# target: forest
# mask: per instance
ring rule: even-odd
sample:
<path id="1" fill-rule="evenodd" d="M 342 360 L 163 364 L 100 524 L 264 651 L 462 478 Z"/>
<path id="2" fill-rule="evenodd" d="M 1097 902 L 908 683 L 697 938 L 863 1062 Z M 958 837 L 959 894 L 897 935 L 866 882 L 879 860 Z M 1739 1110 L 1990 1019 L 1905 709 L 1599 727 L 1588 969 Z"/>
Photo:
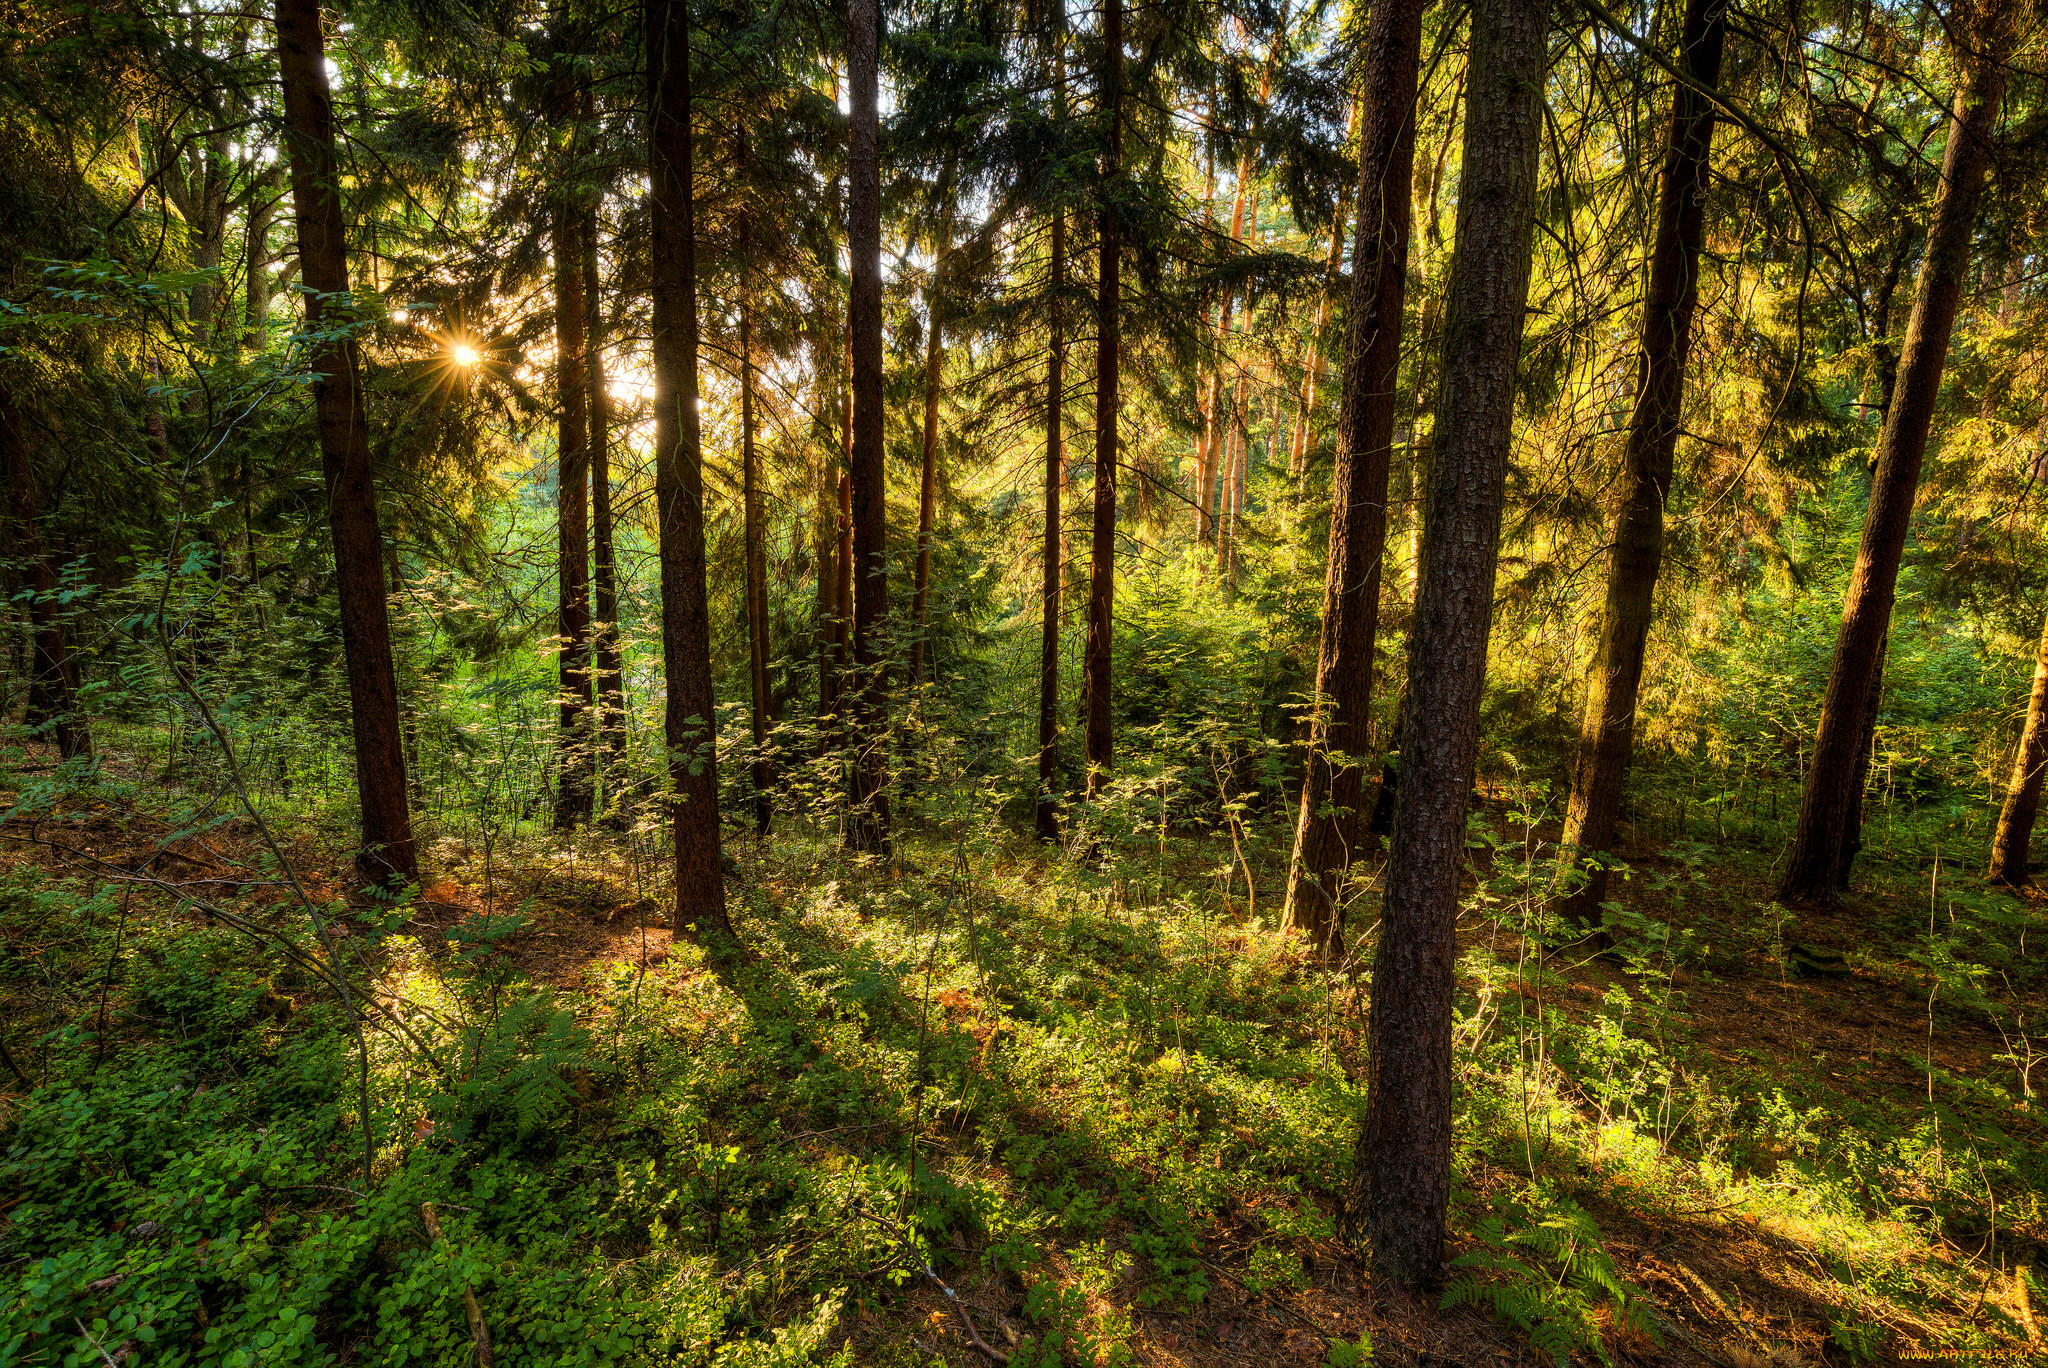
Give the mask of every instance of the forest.
<path id="1" fill-rule="evenodd" d="M 2033 0 L 0 0 L 0 1365 L 693 1365 L 744 1368 L 2013 1364 L 2048 1362 L 2048 900 L 2033 842 L 2048 750 L 2048 12 Z"/>

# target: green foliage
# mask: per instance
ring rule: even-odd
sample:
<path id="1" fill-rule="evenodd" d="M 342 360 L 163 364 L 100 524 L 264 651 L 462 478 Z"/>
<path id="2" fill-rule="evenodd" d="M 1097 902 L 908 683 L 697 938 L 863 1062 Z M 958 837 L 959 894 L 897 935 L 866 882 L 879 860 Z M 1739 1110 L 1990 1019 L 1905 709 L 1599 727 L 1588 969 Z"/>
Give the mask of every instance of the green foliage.
<path id="1" fill-rule="evenodd" d="M 1641 1294 L 1622 1279 L 1605 1249 L 1599 1227 L 1584 1210 L 1567 1199 L 1537 1196 L 1527 1203 L 1511 1201 L 1478 1222 L 1475 1232 L 1480 1245 L 1453 1260 L 1452 1267 L 1468 1271 L 1453 1279 L 1443 1295 L 1442 1305 L 1486 1305 L 1496 1316 L 1528 1333 L 1533 1346 L 1564 1368 L 1578 1350 L 1591 1350 L 1610 1366 L 1614 1361 L 1605 1336 L 1610 1325 L 1649 1335 L 1653 1327 Z"/>

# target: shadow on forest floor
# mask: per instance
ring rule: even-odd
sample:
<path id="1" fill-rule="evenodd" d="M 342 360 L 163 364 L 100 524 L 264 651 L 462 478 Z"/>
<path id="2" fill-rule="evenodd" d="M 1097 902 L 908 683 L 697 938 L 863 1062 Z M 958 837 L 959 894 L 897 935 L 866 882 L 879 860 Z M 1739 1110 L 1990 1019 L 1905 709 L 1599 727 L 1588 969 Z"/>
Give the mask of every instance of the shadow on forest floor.
<path id="1" fill-rule="evenodd" d="M 2048 1253 L 2041 1131 L 2024 1075 L 2043 994 L 2024 940 L 2039 905 L 1973 926 L 2006 951 L 2004 1007 L 1992 1012 L 1957 986 L 1958 915 L 1926 937 L 1926 894 L 1881 871 L 1862 899 L 1795 924 L 1769 910 L 1766 872 L 1742 855 L 1638 850 L 1622 962 L 1532 954 L 1535 881 L 1511 844 L 1478 861 L 1461 935 L 1459 1186 L 1452 1235 L 1467 1304 L 1448 1310 L 1374 1295 L 1359 1259 L 1336 1235 L 1359 1105 L 1366 1004 L 1359 985 L 1319 971 L 1271 929 L 1285 851 L 1254 839 L 1227 887 L 1231 843 L 1182 837 L 1131 856 L 1146 878 L 1079 868 L 1022 841 L 984 835 L 972 854 L 911 832 L 897 868 L 859 866 L 821 835 L 733 841 L 732 909 L 749 955 L 722 980 L 664 927 L 663 891 L 611 837 L 522 845 L 492 860 L 444 838 L 421 898 L 381 933 L 359 899 L 356 920 L 423 1055 L 377 1046 L 378 1182 L 453 1210 L 450 1240 L 476 1253 L 462 1278 L 410 1226 L 380 1226 L 358 1304 L 308 1295 L 306 1333 L 353 1361 L 398 1361 L 404 1333 L 385 1314 L 431 1267 L 432 1362 L 465 1356 L 460 1287 L 470 1284 L 509 1361 L 826 1362 L 890 1365 L 980 1362 L 937 1279 L 988 1343 L 1018 1364 L 1335 1364 L 1365 1334 L 1379 1364 L 1533 1364 L 1574 1352 L 1618 1363 L 1890 1363 L 1946 1348 L 1949 1362 L 2020 1362 L 2034 1320 L 2022 1267 Z M 288 936 L 296 915 L 244 824 L 180 825 L 107 791 L 8 822 L 0 848 L 9 1042 L 41 1089 L 6 1099 L 19 1153 L 37 1153 L 59 1093 L 130 1075 L 169 1061 L 222 1096 L 285 1059 L 294 1039 L 344 1067 L 350 1055 L 317 986 L 234 958 L 189 899 L 215 899 Z M 156 1179 L 137 1163 L 82 1256 L 65 1315 L 122 1324 L 106 1305 L 138 1254 L 129 1213 Z M 249 1012 L 221 1019 L 173 991 L 185 945 L 205 948 L 210 984 L 249 983 Z M 543 1355 L 571 1308 L 641 1348 L 613 1359 Z M 266 1221 L 340 1219 L 325 1173 L 297 1190 L 272 1182 Z M 44 1256 L 51 1217 L 32 1184 L 5 1220 L 10 1257 Z M 288 843 L 317 897 L 344 901 L 343 865 L 306 829 Z M 1790 941 L 1843 952 L 1839 977 L 1794 977 Z M 190 1329 L 201 1341 L 241 1292 L 193 1273 L 216 1309 Z M 307 1164 L 347 1172 L 348 1145 L 330 1137 Z M 83 1346 L 52 1320 L 34 1338 Z M 56 1159 L 16 1173 L 55 1183 Z"/>

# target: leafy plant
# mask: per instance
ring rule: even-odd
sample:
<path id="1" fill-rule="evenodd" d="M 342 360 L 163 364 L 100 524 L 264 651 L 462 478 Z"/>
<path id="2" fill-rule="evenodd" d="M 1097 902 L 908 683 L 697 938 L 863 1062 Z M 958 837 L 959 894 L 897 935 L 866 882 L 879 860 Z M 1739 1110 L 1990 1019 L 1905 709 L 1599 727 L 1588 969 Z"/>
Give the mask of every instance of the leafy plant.
<path id="1" fill-rule="evenodd" d="M 1504 1211 L 1483 1218 L 1476 1230 L 1482 1245 L 1453 1260 L 1452 1267 L 1470 1271 L 1452 1281 L 1440 1303 L 1446 1308 L 1466 1304 L 1485 1305 L 1499 1318 L 1527 1332 L 1534 1347 L 1565 1368 L 1576 1351 L 1589 1349 L 1610 1365 L 1614 1362 L 1605 1337 L 1608 1324 L 1650 1335 L 1653 1327 L 1638 1291 L 1624 1281 L 1603 1246 L 1601 1231 L 1588 1213 L 1567 1199 L 1539 1199 L 1532 1205 L 1509 1201 Z"/>

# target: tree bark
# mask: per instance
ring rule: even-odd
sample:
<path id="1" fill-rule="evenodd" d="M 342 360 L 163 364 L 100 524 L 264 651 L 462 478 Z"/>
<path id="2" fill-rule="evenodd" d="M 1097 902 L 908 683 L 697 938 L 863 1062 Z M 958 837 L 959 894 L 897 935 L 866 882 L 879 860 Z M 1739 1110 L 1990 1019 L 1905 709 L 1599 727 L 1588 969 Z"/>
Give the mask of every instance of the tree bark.
<path id="1" fill-rule="evenodd" d="M 591 623 L 588 564 L 589 386 L 585 360 L 587 313 L 584 291 L 584 253 L 579 234 L 585 214 L 572 204 L 558 204 L 553 211 L 552 242 L 556 340 L 558 595 L 559 672 L 558 781 L 553 820 L 557 831 L 588 824 L 594 807 L 594 754 L 592 730 Z"/>
<path id="2" fill-rule="evenodd" d="M 1038 739 L 1038 786 L 1034 832 L 1039 840 L 1055 844 L 1059 839 L 1059 807 L 1057 773 L 1059 655 L 1062 605 L 1062 487 L 1064 480 L 1063 421 L 1066 345 L 1058 299 L 1063 289 L 1066 248 L 1064 209 L 1057 209 L 1051 226 L 1049 290 L 1052 300 L 1045 397 L 1044 518 L 1043 547 L 1043 609 L 1040 657 Z M 1062 106 L 1065 67 L 1061 66 Z"/>
<path id="3" fill-rule="evenodd" d="M 605 338 L 598 259 L 598 211 L 594 202 L 586 207 L 582 238 L 584 291 L 590 318 L 587 375 L 589 383 L 590 471 L 594 624 L 592 634 L 600 757 L 608 772 L 624 762 L 626 747 L 626 707 L 618 629 L 619 601 L 609 467 L 610 397 L 606 389 L 603 351 Z M 608 804 L 615 799 L 608 785 L 605 797 Z M 622 814 L 613 814 L 612 820 L 622 820 Z"/>
<path id="4" fill-rule="evenodd" d="M 672 818 L 676 930 L 721 954 L 735 947 L 726 911 L 720 853 L 714 700 L 712 690 L 706 577 L 701 439 L 698 410 L 698 354 L 689 15 L 685 0 L 646 0 L 644 12 L 648 91 L 656 496 L 661 574 L 661 633 L 666 695 L 664 725 Z"/>
<path id="5" fill-rule="evenodd" d="M 1355 847 L 1363 775 L 1357 760 L 1367 740 L 1386 527 L 1386 503 L 1395 415 L 1412 207 L 1415 111 L 1423 0 L 1387 0 L 1373 6 L 1368 20 L 1353 272 L 1332 489 L 1332 510 L 1315 689 L 1316 712 L 1298 814 L 1282 927 L 1305 937 L 1318 957 L 1335 961 L 1345 952 L 1339 887 Z"/>
<path id="6" fill-rule="evenodd" d="M 1612 850 L 1632 757 L 1634 722 L 1661 557 L 1676 442 L 1682 427 L 1685 373 L 1698 294 L 1698 275 L 1715 110 L 1706 96 L 1688 84 L 1675 87 L 1639 341 L 1639 372 L 1634 409 L 1627 431 L 1601 629 L 1591 669 L 1562 843 L 1578 860 L 1581 881 L 1564 898 L 1561 911 L 1579 925 L 1597 925 L 1609 883 L 1607 856 Z M 1726 29 L 1726 0 L 1687 0 L 1677 64 L 1702 88 L 1718 86 Z"/>
<path id="7" fill-rule="evenodd" d="M 853 526 L 854 779 L 853 803 L 846 836 L 857 851 L 887 855 L 892 842 L 887 788 L 888 708 L 886 662 L 881 638 L 888 609 L 883 385 L 883 325 L 881 287 L 881 210 L 878 97 L 879 51 L 883 20 L 880 0 L 850 0 L 848 11 L 848 58 L 850 126 L 848 188 L 849 300 L 854 410 L 850 477 Z"/>
<path id="8" fill-rule="evenodd" d="M 1942 173 L 1893 393 L 1879 437 L 1872 490 L 1857 559 L 1851 576 L 1792 847 L 1776 896 L 1789 906 L 1817 905 L 1835 897 L 1851 806 L 1861 800 L 1851 789 L 1881 644 L 1888 631 L 1898 576 L 1947 353 L 1968 273 L 1970 248 L 2006 74 L 2007 30 L 1996 16 L 1987 49 L 1973 61 L 1967 87 L 1957 96 L 1949 123 Z"/>
<path id="9" fill-rule="evenodd" d="M 269 269 L 271 262 L 269 239 L 282 198 L 277 188 L 285 168 L 274 165 L 258 177 L 250 192 L 250 207 L 246 230 L 245 257 L 246 274 L 243 347 L 253 350 L 261 349 L 267 342 L 269 317 L 273 295 L 273 284 Z"/>
<path id="10" fill-rule="evenodd" d="M 1340 196 L 1333 219 L 1330 246 L 1326 262 L 1325 287 L 1319 298 L 1306 348 L 1298 417 L 1290 445 L 1288 472 L 1291 477 L 1299 477 L 1303 472 L 1312 437 L 1314 416 L 1323 366 L 1322 338 L 1328 324 L 1329 311 L 1344 260 L 1345 220 L 1350 208 L 1351 193 L 1348 187 Z"/>
<path id="11" fill-rule="evenodd" d="M 2048 621 L 2044 623 L 2024 728 L 1994 837 L 1988 877 L 1992 882 L 2015 888 L 2028 886 L 2032 882 L 2028 866 L 2030 843 L 2042 791 L 2044 773 L 2048 773 Z"/>
<path id="12" fill-rule="evenodd" d="M 744 283 L 739 299 L 743 518 L 746 611 L 748 628 L 750 699 L 753 753 L 750 772 L 754 795 L 756 833 L 765 837 L 771 829 L 773 812 L 771 796 L 772 768 L 768 751 L 769 661 L 765 538 L 754 404 L 752 312 Z"/>
<path id="13" fill-rule="evenodd" d="M 1091 801 L 1101 798 L 1112 764 L 1112 662 L 1119 403 L 1120 325 L 1120 220 L 1115 198 L 1120 164 L 1124 69 L 1122 0 L 1105 0 L 1103 11 L 1103 65 L 1098 88 L 1104 131 L 1098 223 L 1096 425 L 1089 604 L 1084 660 L 1086 794 Z"/>
<path id="14" fill-rule="evenodd" d="M 307 287 L 307 331 L 327 337 L 313 347 L 314 396 L 336 576 L 362 823 L 358 869 L 376 882 L 415 882 L 418 869 L 409 813 L 376 494 L 370 460 L 357 339 L 347 330 L 355 311 L 348 297 L 347 254 L 331 100 L 318 0 L 276 0 L 274 13 L 301 270 Z"/>
<path id="15" fill-rule="evenodd" d="M 1368 1233 L 1376 1284 L 1434 1290 L 1441 1286 L 1452 1140 L 1452 1026 L 1456 921 L 1468 808 L 1474 776 L 1521 338 L 1528 293 L 1548 24 L 1548 0 L 1476 0 L 1472 7 L 1468 90 L 1458 214 L 1416 616 L 1409 650 L 1407 719 L 1378 950 L 1372 976 L 1367 1107 L 1357 1146 L 1362 1189 L 1353 1205 Z"/>
<path id="16" fill-rule="evenodd" d="M 935 253 L 932 279 L 927 290 L 927 349 L 925 375 L 922 458 L 914 582 L 913 622 L 908 675 L 912 688 L 922 683 L 927 644 L 930 562 L 934 523 L 940 398 L 942 391 L 944 360 L 942 305 L 939 278 L 952 247 L 951 198 Z M 949 165 L 941 179 L 942 192 L 950 196 L 954 173 Z"/>

